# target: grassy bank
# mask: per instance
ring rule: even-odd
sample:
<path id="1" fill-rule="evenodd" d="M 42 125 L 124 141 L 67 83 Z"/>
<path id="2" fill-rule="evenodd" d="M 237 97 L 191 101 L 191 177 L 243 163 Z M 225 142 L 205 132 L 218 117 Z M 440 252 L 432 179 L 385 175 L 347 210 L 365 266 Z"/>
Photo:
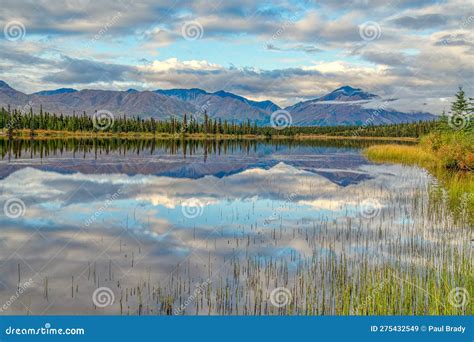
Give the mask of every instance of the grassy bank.
<path id="1" fill-rule="evenodd" d="M 39 140 L 43 139 L 74 138 L 111 138 L 134 139 L 178 139 L 215 140 L 246 139 L 284 139 L 307 140 L 369 140 L 392 141 L 400 141 L 415 142 L 419 140 L 414 137 L 356 136 L 345 136 L 314 134 L 296 134 L 291 136 L 276 134 L 271 136 L 259 134 L 226 134 L 180 133 L 170 134 L 172 133 L 129 132 L 115 133 L 110 132 L 76 131 L 77 132 L 50 130 L 35 130 L 32 136 L 30 130 L 25 129 L 21 130 L 16 130 L 12 136 L 14 139 L 34 139 Z M 7 139 L 9 134 L 3 129 L 0 133 L 0 138 Z"/>
<path id="2" fill-rule="evenodd" d="M 469 221 L 474 223 L 474 135 L 471 130 L 466 132 L 444 132 L 432 133 L 422 138 L 419 144 L 413 146 L 384 144 L 371 146 L 366 149 L 365 153 L 369 160 L 381 163 L 398 163 L 408 165 L 417 165 L 426 169 L 440 182 L 440 187 L 435 187 L 434 194 L 442 195 L 442 188 L 447 190 L 448 198 L 451 206 L 457 215 L 466 215 Z"/>
<path id="3" fill-rule="evenodd" d="M 193 133 L 195 134 L 165 133 L 137 132 L 115 132 L 93 131 L 76 131 L 74 132 L 62 130 L 35 130 L 33 136 L 30 130 L 23 129 L 21 130 L 17 130 L 13 133 L 12 137 L 16 139 L 44 139 L 51 138 L 55 139 L 66 138 L 111 138 L 134 139 L 178 139 L 182 138 L 197 139 L 262 139 L 266 137 L 252 134 L 245 134 L 241 135 L 233 134 L 211 134 Z M 8 135 L 6 131 L 0 131 L 0 138 L 8 138 Z"/>

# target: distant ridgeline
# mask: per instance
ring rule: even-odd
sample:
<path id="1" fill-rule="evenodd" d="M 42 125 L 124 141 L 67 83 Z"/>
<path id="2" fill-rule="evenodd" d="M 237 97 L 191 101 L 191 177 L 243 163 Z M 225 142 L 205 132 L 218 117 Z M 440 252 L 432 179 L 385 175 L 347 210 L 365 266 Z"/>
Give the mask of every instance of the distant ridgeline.
<path id="1" fill-rule="evenodd" d="M 77 132 L 99 132 L 120 133 L 133 132 L 175 134 L 215 134 L 238 135 L 284 136 L 305 135 L 322 135 L 384 137 L 418 137 L 436 129 L 440 125 L 440 121 L 421 121 L 417 122 L 379 125 L 323 126 L 290 126 L 286 127 L 258 126 L 256 122 L 247 121 L 242 123 L 236 123 L 225 120 L 211 118 L 206 114 L 202 115 L 202 119 L 198 120 L 192 116 L 184 115 L 183 119 L 172 117 L 167 120 L 156 120 L 152 118 L 143 119 L 138 116 L 129 117 L 123 116 L 115 117 L 108 111 L 109 115 L 101 116 L 96 114 L 89 116 L 85 112 L 80 115 L 75 114 L 71 116 L 46 112 L 40 109 L 39 113 L 33 113 L 32 108 L 28 113 L 15 109 L 6 109 L 2 107 L 0 111 L 0 129 L 11 135 L 20 130 L 29 130 L 32 136 L 38 130 Z"/>

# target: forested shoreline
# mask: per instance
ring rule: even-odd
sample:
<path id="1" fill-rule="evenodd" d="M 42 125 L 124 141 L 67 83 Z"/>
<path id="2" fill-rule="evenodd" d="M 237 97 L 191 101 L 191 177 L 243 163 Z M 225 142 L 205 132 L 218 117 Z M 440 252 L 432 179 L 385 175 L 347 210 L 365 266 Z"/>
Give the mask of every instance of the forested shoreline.
<path id="1" fill-rule="evenodd" d="M 212 119 L 205 113 L 199 121 L 195 116 L 184 114 L 183 118 L 172 117 L 167 120 L 156 120 L 152 118 L 143 119 L 138 116 L 123 116 L 115 117 L 108 115 L 89 115 L 84 112 L 78 116 L 75 112 L 71 116 L 46 112 L 41 109 L 37 114 L 31 109 L 26 113 L 18 109 L 11 109 L 2 107 L 0 111 L 0 128 L 4 135 L 10 136 L 27 131 L 27 135 L 34 136 L 39 131 L 50 131 L 76 133 L 86 132 L 95 133 L 109 133 L 113 134 L 128 133 L 137 133 L 183 135 L 250 135 L 271 137 L 276 136 L 319 135 L 357 137 L 411 137 L 416 138 L 431 132 L 439 126 L 439 121 L 422 121 L 411 123 L 389 124 L 376 126 L 371 124 L 330 126 L 304 126 L 290 125 L 285 127 L 260 126 L 249 120 L 243 123 L 237 123 L 219 119 Z"/>

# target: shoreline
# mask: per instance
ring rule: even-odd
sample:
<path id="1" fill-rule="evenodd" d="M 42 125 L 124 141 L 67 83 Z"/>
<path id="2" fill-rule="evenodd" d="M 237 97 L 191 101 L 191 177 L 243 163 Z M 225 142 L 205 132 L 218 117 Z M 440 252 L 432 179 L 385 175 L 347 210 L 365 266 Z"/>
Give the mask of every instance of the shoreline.
<path id="1" fill-rule="evenodd" d="M 294 135 L 272 135 L 272 136 L 248 134 L 244 135 L 204 134 L 200 133 L 192 134 L 148 133 L 133 132 L 119 133 L 97 132 L 80 132 L 58 131 L 48 131 L 40 130 L 36 131 L 32 137 L 29 130 L 22 130 L 13 134 L 11 138 L 14 140 L 24 140 L 29 139 L 36 140 L 59 139 L 80 139 L 84 138 L 89 139 L 97 138 L 102 139 L 112 139 L 116 138 L 125 139 L 142 139 L 175 140 L 179 139 L 200 140 L 293 140 L 363 140 L 417 142 L 420 139 L 413 137 L 401 137 L 357 136 L 317 135 L 300 134 Z M 4 130 L 0 135 L 0 139 L 10 139 Z"/>
<path id="2" fill-rule="evenodd" d="M 363 153 L 370 162 L 380 163 L 399 164 L 403 165 L 416 166 L 424 169 L 439 181 L 440 186 L 446 189 L 448 194 L 450 204 L 456 217 L 463 216 L 462 211 L 466 210 L 467 219 L 474 225 L 474 169 L 467 168 L 465 169 L 449 167 L 445 165 L 437 152 L 433 150 L 423 139 L 421 143 L 409 146 L 405 146 L 393 144 L 377 144 L 364 149 Z M 447 152 L 449 147 L 448 143 L 444 143 L 438 148 Z M 436 183 L 433 188 L 439 193 L 439 187 Z M 456 140 L 455 145 L 461 142 Z"/>

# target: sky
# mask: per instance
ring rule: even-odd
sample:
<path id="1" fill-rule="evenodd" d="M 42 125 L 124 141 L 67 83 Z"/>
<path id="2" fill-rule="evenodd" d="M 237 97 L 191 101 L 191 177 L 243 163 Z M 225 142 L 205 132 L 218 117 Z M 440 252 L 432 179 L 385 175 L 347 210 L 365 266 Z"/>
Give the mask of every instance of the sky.
<path id="1" fill-rule="evenodd" d="M 431 1 L 425 0 L 285 1 L 180 1 L 96 0 L 37 1 L 3 0 L 0 15 L 0 78 L 14 88 L 27 93 L 64 87 L 79 89 L 148 90 L 176 88 L 201 88 L 208 91 L 226 90 L 255 100 L 271 100 L 282 107 L 323 95 L 343 85 L 350 85 L 378 95 L 385 99 L 399 99 L 392 104 L 401 110 L 426 111 L 439 114 L 443 108 L 449 109 L 449 102 L 459 86 L 463 86 L 469 96 L 474 96 L 474 4 L 469 0 Z"/>

